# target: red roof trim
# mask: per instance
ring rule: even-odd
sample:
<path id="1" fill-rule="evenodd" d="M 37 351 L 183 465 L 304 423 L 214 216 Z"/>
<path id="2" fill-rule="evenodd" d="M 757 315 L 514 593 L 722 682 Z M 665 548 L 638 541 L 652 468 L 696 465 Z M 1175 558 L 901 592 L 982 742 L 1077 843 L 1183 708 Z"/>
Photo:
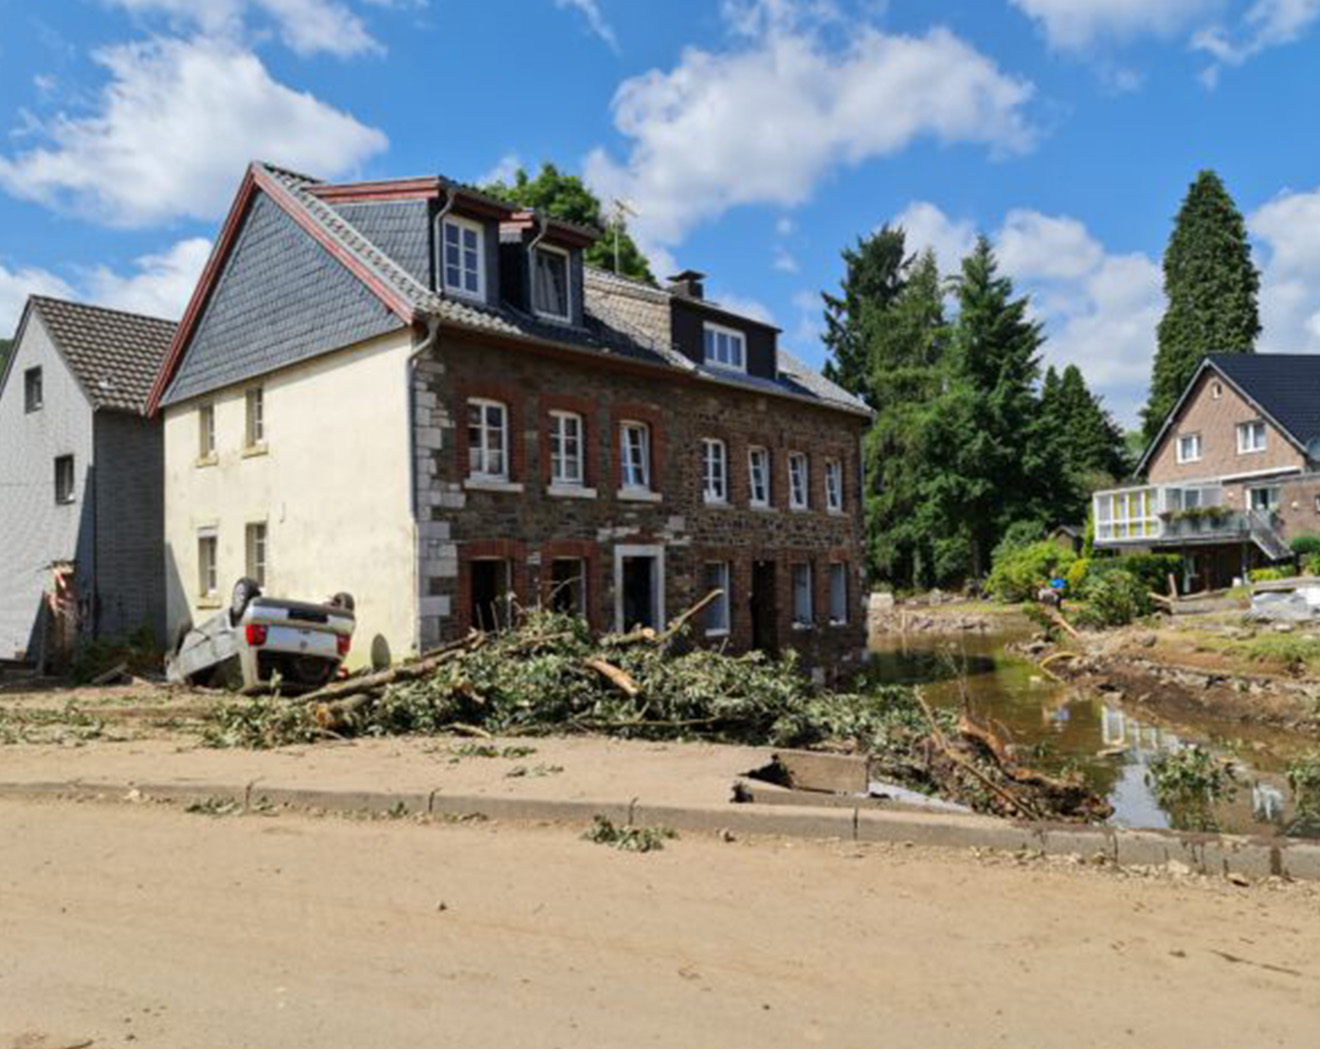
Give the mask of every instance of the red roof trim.
<path id="1" fill-rule="evenodd" d="M 436 177 L 402 180 L 316 185 L 308 188 L 308 192 L 322 200 L 342 203 L 375 201 L 426 200 L 439 198 L 441 190 L 440 182 Z"/>
<path id="2" fill-rule="evenodd" d="M 152 417 L 157 413 L 160 401 L 182 358 L 184 349 L 227 258 L 242 218 L 256 189 L 260 189 L 368 288 L 389 309 L 406 324 L 414 323 L 415 313 L 412 305 L 382 282 L 355 257 L 321 228 L 303 209 L 287 190 L 262 169 L 254 165 L 249 167 L 214 248 L 177 330 L 161 370 L 152 388 L 147 405 L 147 414 Z"/>
<path id="3" fill-rule="evenodd" d="M 158 410 L 160 400 L 181 359 L 183 351 L 221 269 L 255 188 L 254 166 L 249 166 L 219 235 L 175 333 L 159 373 L 151 389 L 146 406 L 147 417 L 154 417 Z"/>

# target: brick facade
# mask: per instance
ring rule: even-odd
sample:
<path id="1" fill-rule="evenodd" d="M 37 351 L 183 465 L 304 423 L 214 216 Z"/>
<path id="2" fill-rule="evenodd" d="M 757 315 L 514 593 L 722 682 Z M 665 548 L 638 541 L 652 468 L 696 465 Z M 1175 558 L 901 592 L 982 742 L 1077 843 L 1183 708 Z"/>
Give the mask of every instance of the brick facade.
<path id="1" fill-rule="evenodd" d="M 616 547 L 643 545 L 664 550 L 664 603 L 669 619 L 704 595 L 705 564 L 722 561 L 731 567 L 730 633 L 707 641 L 740 650 L 753 645 L 751 586 L 757 562 L 774 562 L 776 631 L 779 647 L 796 649 L 811 663 L 831 668 L 855 659 L 864 646 L 859 442 L 866 420 L 851 414 L 738 388 L 687 382 L 565 354 L 481 343 L 466 336 L 443 334 L 429 358 L 419 363 L 414 380 L 418 456 L 417 495 L 424 545 L 419 554 L 423 595 L 421 633 L 424 646 L 461 634 L 470 625 L 470 561 L 487 557 L 506 558 L 519 602 L 548 600 L 553 559 L 572 557 L 585 562 L 587 613 L 594 628 L 616 627 Z M 498 398 L 509 406 L 511 471 L 508 485 L 495 491 L 467 483 L 466 397 Z M 549 494 L 549 412 L 576 411 L 585 421 L 586 498 Z M 651 429 L 651 484 L 658 501 L 620 499 L 619 424 L 626 420 L 642 421 Z M 718 438 L 727 444 L 728 505 L 708 505 L 702 496 L 701 439 Z M 748 447 L 767 447 L 772 459 L 772 507 L 749 508 Z M 791 563 L 812 563 L 814 622 L 806 629 L 794 627 Z M 808 510 L 788 510 L 788 453 L 809 456 L 811 500 Z M 829 623 L 830 564 L 846 564 L 848 623 Z M 844 506 L 843 513 L 826 512 L 825 460 L 842 463 Z"/>

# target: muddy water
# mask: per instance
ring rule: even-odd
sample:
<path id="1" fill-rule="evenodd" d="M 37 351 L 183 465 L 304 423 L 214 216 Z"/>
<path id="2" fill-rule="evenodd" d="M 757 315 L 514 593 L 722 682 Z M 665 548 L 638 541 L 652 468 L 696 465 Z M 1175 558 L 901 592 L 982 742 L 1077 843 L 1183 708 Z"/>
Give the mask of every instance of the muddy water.
<path id="1" fill-rule="evenodd" d="M 1276 834 L 1291 821 L 1291 797 L 1282 771 L 1298 742 L 1277 730 L 1247 734 L 1240 723 L 1209 720 L 1166 722 L 1148 706 L 1127 707 L 1103 693 L 1080 690 L 1048 680 L 1032 662 L 1005 652 L 1005 644 L 1028 636 L 1025 629 L 945 637 L 929 635 L 886 635 L 873 642 L 871 672 L 877 682 L 922 685 L 933 704 L 960 707 L 965 686 L 971 708 L 981 722 L 989 722 L 1014 745 L 1025 763 L 1053 773 L 1076 768 L 1096 791 L 1106 796 L 1114 807 L 1113 824 L 1130 827 L 1165 828 L 1174 822 L 1145 781 L 1151 756 L 1195 742 L 1234 762 L 1240 775 L 1236 799 L 1220 806 L 1215 816 L 1225 832 Z"/>

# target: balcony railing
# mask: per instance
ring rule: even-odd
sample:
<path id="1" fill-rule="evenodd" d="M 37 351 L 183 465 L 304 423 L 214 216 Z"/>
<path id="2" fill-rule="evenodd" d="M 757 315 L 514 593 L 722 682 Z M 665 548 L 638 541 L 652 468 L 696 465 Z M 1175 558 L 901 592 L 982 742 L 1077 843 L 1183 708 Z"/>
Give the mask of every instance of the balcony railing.
<path id="1" fill-rule="evenodd" d="M 1099 492 L 1093 498 L 1096 542 L 1101 545 L 1141 545 L 1249 541 L 1255 542 L 1271 559 L 1278 560 L 1289 556 L 1289 549 L 1278 533 L 1278 516 L 1263 510 L 1237 510 L 1220 505 L 1220 490 L 1216 488 L 1186 488 L 1147 486 Z M 1190 491 L 1197 492 L 1192 499 L 1187 498 Z"/>

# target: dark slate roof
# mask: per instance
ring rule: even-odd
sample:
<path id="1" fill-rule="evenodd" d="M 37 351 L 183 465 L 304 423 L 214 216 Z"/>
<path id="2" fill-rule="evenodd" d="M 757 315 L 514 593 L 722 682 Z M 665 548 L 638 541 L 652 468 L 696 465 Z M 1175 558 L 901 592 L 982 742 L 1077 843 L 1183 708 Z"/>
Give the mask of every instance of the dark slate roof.
<path id="1" fill-rule="evenodd" d="M 1303 447 L 1320 435 L 1320 355 L 1306 354 L 1217 354 L 1211 355 L 1206 359 Z"/>
<path id="2" fill-rule="evenodd" d="M 788 355 L 781 354 L 779 381 L 711 372 L 697 366 L 674 347 L 668 318 L 669 292 L 588 267 L 585 325 L 580 329 L 547 322 L 506 305 L 497 308 L 447 296 L 430 288 L 425 207 L 409 210 L 398 204 L 325 201 L 310 190 L 321 184 L 309 177 L 270 165 L 253 165 L 271 179 L 292 204 L 357 265 L 417 314 L 479 333 L 534 340 L 589 354 L 620 357 L 700 376 L 714 382 L 816 401 L 867 415 L 866 405 Z M 186 357 L 163 401 L 168 403 L 253 376 L 253 361 L 228 363 L 216 353 L 213 371 L 184 382 L 191 365 L 226 277 L 222 278 L 192 339 Z M 332 270 L 349 273 L 303 235 L 304 250 L 315 248 L 322 279 Z M 289 254 L 263 260 L 272 280 L 288 264 Z M 345 291 L 341 302 L 327 301 L 326 308 L 344 309 L 346 317 L 359 308 L 348 301 L 358 296 Z M 266 372 L 292 360 L 283 355 L 260 362 Z M 442 178 L 441 185 L 459 186 Z M 244 375 L 234 370 L 241 363 Z"/>
<path id="3" fill-rule="evenodd" d="M 144 414 L 150 390 L 168 350 L 177 325 L 172 321 L 41 296 L 32 296 L 31 303 L 95 408 L 117 409 Z"/>

